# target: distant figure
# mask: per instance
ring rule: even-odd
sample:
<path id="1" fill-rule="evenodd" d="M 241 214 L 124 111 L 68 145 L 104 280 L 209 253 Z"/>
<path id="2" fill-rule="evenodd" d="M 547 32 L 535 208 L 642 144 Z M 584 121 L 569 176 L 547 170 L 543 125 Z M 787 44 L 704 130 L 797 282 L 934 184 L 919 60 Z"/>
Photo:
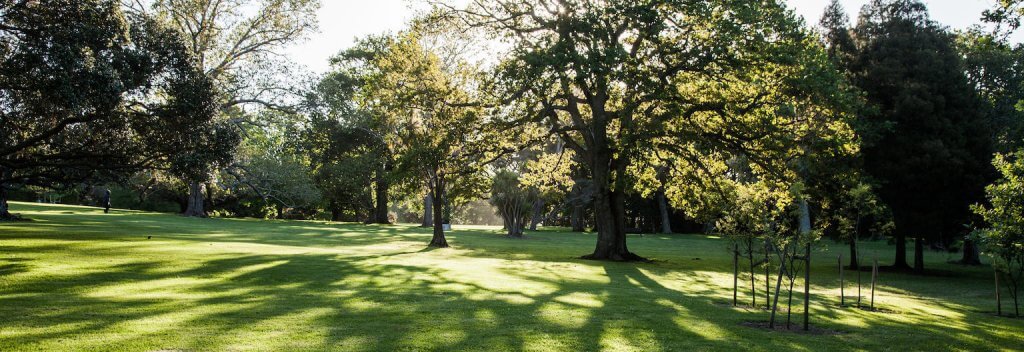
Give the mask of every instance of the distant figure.
<path id="1" fill-rule="evenodd" d="M 104 214 L 109 213 L 110 207 L 111 209 L 110 193 L 111 193 L 109 189 L 105 189 L 103 198 L 104 210 Z"/>

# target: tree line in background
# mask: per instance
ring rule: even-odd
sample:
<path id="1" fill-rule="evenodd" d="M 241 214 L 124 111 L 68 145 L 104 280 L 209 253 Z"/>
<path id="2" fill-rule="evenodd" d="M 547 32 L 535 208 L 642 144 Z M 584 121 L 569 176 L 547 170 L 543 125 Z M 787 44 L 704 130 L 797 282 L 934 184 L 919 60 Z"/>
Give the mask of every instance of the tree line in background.
<path id="1" fill-rule="evenodd" d="M 432 246 L 446 247 L 445 226 L 455 219 L 498 217 L 511 238 L 544 224 L 596 230 L 597 244 L 588 259 L 644 260 L 627 248 L 627 232 L 715 231 L 731 238 L 751 267 L 771 264 L 769 253 L 784 253 L 823 236 L 849 243 L 851 268 L 861 268 L 856 242 L 889 234 L 896 247 L 893 269 L 924 271 L 923 251 L 962 249 L 964 264 L 978 264 L 981 251 L 992 253 L 1007 275 L 1020 270 L 1020 202 L 1013 203 L 1024 131 L 1021 109 L 1024 50 L 1007 38 L 1020 24 L 1022 3 L 1003 0 L 981 18 L 991 26 L 952 32 L 931 20 L 923 3 L 911 0 L 872 0 L 852 24 L 836 0 L 829 4 L 818 27 L 810 28 L 778 1 L 606 1 L 597 6 L 578 1 L 486 0 L 458 8 L 444 1 L 425 1 L 429 8 L 400 32 L 366 37 L 331 58 L 331 70 L 320 77 L 301 73 L 278 53 L 316 30 L 317 0 L 28 1 L 0 4 L 0 215 L 11 219 L 7 198 L 34 200 L 53 193 L 84 203 L 96 200 L 101 189 L 113 188 L 116 206 L 181 212 L 189 216 L 240 216 L 390 223 L 403 220 L 433 227 Z M 907 240 L 913 240 L 913 261 L 907 260 Z"/>

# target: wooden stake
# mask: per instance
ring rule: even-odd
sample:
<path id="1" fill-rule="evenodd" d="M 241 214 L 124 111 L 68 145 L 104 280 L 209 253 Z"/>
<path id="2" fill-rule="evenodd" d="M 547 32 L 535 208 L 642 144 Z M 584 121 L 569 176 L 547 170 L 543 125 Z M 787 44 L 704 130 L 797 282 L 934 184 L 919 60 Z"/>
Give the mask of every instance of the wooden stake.
<path id="1" fill-rule="evenodd" d="M 738 280 L 738 258 L 739 254 L 738 249 L 738 244 L 734 244 L 734 282 L 733 303 L 733 307 L 737 306 L 737 302 Z"/>
<path id="2" fill-rule="evenodd" d="M 770 329 L 774 329 L 774 326 L 777 308 L 778 301 L 781 285 L 782 277 L 786 272 L 785 262 L 785 258 L 782 258 L 781 260 L 779 272 L 777 276 L 776 291 L 775 289 L 774 301 L 770 305 L 771 312 L 769 326 Z"/>
<path id="3" fill-rule="evenodd" d="M 766 239 L 765 248 L 765 271 L 766 299 L 766 308 L 771 310 L 771 301 L 770 278 L 770 266 L 771 262 L 770 257 L 770 249 L 768 243 Z"/>
<path id="4" fill-rule="evenodd" d="M 859 251 L 858 250 L 857 260 L 856 260 L 858 265 L 856 269 L 857 271 L 857 296 L 858 294 L 857 303 L 857 307 L 861 309 L 861 296 L 862 298 L 861 289 L 861 276 L 860 263 L 861 263 L 859 255 Z"/>
<path id="5" fill-rule="evenodd" d="M 844 272 L 842 262 L 842 254 L 839 254 L 838 257 L 839 270 L 840 288 L 841 298 L 840 307 L 845 306 L 844 282 Z"/>
<path id="6" fill-rule="evenodd" d="M 1000 290 L 998 270 L 996 270 L 995 273 L 995 296 L 997 304 L 997 316 L 1001 316 L 1001 301 Z"/>
<path id="7" fill-rule="evenodd" d="M 871 284 L 871 296 L 870 307 L 872 311 L 874 311 L 875 291 L 876 282 L 877 278 L 878 270 L 878 263 L 876 258 L 873 263 L 872 279 Z"/>
<path id="8" fill-rule="evenodd" d="M 811 245 L 809 242 L 806 246 L 805 255 L 805 280 L 804 313 L 804 324 L 803 329 L 808 332 L 809 329 L 809 301 L 810 297 L 809 292 L 810 281 L 811 259 Z"/>

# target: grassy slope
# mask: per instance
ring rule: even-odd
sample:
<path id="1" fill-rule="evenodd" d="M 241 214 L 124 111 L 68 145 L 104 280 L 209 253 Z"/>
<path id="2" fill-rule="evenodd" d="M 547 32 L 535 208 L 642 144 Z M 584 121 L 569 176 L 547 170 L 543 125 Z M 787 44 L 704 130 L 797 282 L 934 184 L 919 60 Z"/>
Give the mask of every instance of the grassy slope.
<path id="1" fill-rule="evenodd" d="M 991 272 L 985 268 L 967 269 L 945 264 L 948 254 L 927 253 L 928 266 L 957 274 L 953 277 L 917 277 L 883 273 L 877 303 L 891 313 L 876 313 L 837 306 L 836 254 L 845 248 L 834 243 L 818 252 L 812 278 L 813 324 L 845 333 L 836 335 L 809 335 L 769 331 L 740 325 L 745 321 L 767 320 L 765 310 L 731 307 L 731 263 L 722 240 L 694 235 L 630 237 L 631 250 L 659 261 L 646 264 L 592 262 L 573 259 L 593 248 L 594 235 L 542 232 L 527 240 L 508 240 L 487 229 L 456 228 L 449 236 L 453 249 L 425 250 L 430 235 L 424 230 L 405 226 L 367 226 L 305 222 L 184 218 L 172 215 L 118 211 L 108 215 L 91 208 L 14 203 L 13 209 L 37 221 L 0 224 L 0 350 L 435 350 L 767 350 L 951 350 L 1024 349 L 1024 320 L 993 317 Z M 891 249 L 883 243 L 866 244 L 865 257 L 891 258 Z"/>

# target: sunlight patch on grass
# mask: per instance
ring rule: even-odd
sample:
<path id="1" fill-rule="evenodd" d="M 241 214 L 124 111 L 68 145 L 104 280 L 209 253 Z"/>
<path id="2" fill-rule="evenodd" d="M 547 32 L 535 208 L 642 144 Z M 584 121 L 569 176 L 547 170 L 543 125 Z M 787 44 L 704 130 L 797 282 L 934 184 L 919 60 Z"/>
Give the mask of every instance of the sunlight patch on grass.
<path id="1" fill-rule="evenodd" d="M 838 270 L 834 257 L 846 248 L 825 243 L 816 250 L 815 258 L 834 258 L 813 262 L 811 294 L 812 325 L 842 332 L 838 335 L 802 335 L 742 326 L 744 321 L 767 321 L 769 312 L 762 308 L 732 307 L 732 258 L 723 239 L 700 235 L 629 236 L 631 250 L 656 261 L 649 263 L 612 263 L 578 259 L 593 248 L 595 236 L 548 229 L 528 233 L 528 240 L 508 240 L 493 228 L 459 227 L 448 234 L 452 249 L 427 249 L 431 230 L 407 225 L 384 226 L 303 221 L 264 221 L 248 219 L 195 219 L 163 214 L 117 211 L 107 215 L 95 208 L 13 203 L 14 211 L 36 221 L 0 225 L 0 351 L 94 350 L 111 351 L 439 350 L 622 351 L 694 350 L 883 350 L 909 346 L 915 350 L 1014 350 L 1024 338 L 1024 319 L 994 318 L 990 267 L 963 267 L 947 263 L 948 253 L 925 253 L 926 266 L 946 273 L 940 277 L 882 273 L 876 298 L 877 312 L 838 306 Z M 862 242 L 864 258 L 890 258 L 892 247 L 883 242 Z M 749 278 L 741 262 L 739 303 L 749 305 Z M 757 305 L 765 304 L 763 268 L 756 273 Z M 802 281 L 797 280 L 793 319 L 802 313 Z M 846 294 L 856 292 L 848 272 Z M 864 306 L 870 299 L 865 276 Z"/>

